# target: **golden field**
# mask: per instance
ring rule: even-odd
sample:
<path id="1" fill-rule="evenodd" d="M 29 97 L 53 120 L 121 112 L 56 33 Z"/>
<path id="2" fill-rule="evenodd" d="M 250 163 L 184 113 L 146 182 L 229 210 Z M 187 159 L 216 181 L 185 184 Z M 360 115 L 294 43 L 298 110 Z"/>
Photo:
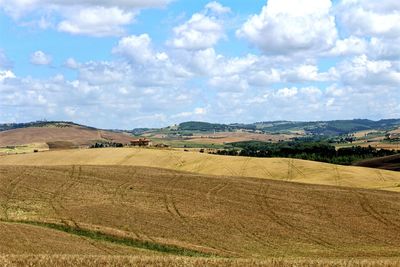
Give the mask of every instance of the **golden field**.
<path id="1" fill-rule="evenodd" d="M 395 266 L 400 264 L 400 196 L 399 192 L 400 173 L 359 167 L 348 167 L 291 159 L 230 157 L 172 150 L 159 150 L 143 148 L 100 149 L 71 150 L 0 156 L 0 266 L 289 266 Z"/>
<path id="2" fill-rule="evenodd" d="M 0 157 L 0 165 L 29 165 L 33 166 L 56 165 L 106 165 L 129 166 L 139 166 L 152 167 L 191 172 L 209 175 L 219 175 L 252 177 L 313 184 L 342 186 L 372 189 L 380 189 L 400 192 L 400 173 L 389 171 L 350 166 L 342 166 L 302 160 L 277 158 L 260 158 L 234 157 L 204 154 L 196 152 L 186 152 L 174 150 L 162 150 L 143 148 L 107 148 L 105 149 L 90 149 L 55 151 L 31 154 L 13 155 Z"/>
<path id="3" fill-rule="evenodd" d="M 0 246 L 0 254 L 23 254 L 72 255 L 79 249 L 81 255 L 130 255 L 143 256 L 154 253 L 165 255 L 216 258 L 266 260 L 273 258 L 306 259 L 341 259 L 345 258 L 372 259 L 382 258 L 395 260 L 400 254 L 400 194 L 393 192 L 294 183 L 255 178 L 202 175 L 155 168 L 122 166 L 1 166 L 0 172 L 2 236 L 9 236 L 10 240 L 4 239 Z M 19 234 L 11 236 L 14 231 Z"/>

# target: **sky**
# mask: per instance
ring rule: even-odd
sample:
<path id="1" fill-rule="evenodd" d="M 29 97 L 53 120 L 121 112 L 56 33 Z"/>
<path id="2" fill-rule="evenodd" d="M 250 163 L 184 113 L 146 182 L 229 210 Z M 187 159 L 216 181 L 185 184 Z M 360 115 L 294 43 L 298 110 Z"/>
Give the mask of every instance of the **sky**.
<path id="1" fill-rule="evenodd" d="M 284 120 L 308 121 L 362 118 L 379 119 L 400 117 L 400 1 L 396 0 L 250 0 L 224 0 L 218 1 L 184 0 L 0 0 L 0 123 L 46 120 L 72 121 L 96 127 L 128 129 L 143 127 L 160 127 L 191 120 L 224 123 Z"/>

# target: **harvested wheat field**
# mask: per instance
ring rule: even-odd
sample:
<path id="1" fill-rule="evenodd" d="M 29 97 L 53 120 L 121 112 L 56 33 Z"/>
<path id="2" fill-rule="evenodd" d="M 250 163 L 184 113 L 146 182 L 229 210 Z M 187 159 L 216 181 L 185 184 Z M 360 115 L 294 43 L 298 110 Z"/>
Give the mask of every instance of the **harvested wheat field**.
<path id="1" fill-rule="evenodd" d="M 302 160 L 277 158 L 255 158 L 222 156 L 172 150 L 161 150 L 142 148 L 108 148 L 104 149 L 88 149 L 46 152 L 40 153 L 4 156 L 0 157 L 0 165 L 31 165 L 35 166 L 52 165 L 107 165 L 130 166 L 142 166 L 162 168 L 212 175 L 218 175 L 252 177 L 315 184 L 341 186 L 372 189 L 380 189 L 400 192 L 400 172 L 349 166 L 342 166 Z"/>
<path id="2" fill-rule="evenodd" d="M 304 184 L 245 177 L 211 176 L 154 168 L 122 166 L 1 166 L 0 171 L 0 192 L 2 231 L 20 231 L 23 242 L 35 244 L 46 254 L 54 255 L 48 247 L 48 238 L 60 243 L 60 252 L 55 247 L 54 254 L 73 254 L 75 244 L 82 238 L 82 254 L 115 255 L 142 253 L 160 253 L 166 256 L 186 256 L 215 259 L 219 258 L 265 260 L 284 257 L 290 259 L 340 259 L 347 258 L 372 259 L 383 258 L 396 260 L 400 255 L 400 194 L 393 192 Z M 28 254 L 29 246 L 23 251 L 17 245 L 8 247 L 6 243 L 0 246 L 0 254 Z M 62 242 L 73 244 L 62 252 Z M 116 246 L 123 246 L 122 251 Z"/>

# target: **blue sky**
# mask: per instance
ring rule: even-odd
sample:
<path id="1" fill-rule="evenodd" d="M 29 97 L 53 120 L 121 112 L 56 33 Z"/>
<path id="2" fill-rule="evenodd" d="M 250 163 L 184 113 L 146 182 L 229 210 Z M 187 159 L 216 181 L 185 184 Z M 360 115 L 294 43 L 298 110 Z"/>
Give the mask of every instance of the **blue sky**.
<path id="1" fill-rule="evenodd" d="M 105 128 L 158 127 L 190 120 L 200 120 L 216 122 L 248 122 L 278 120 L 318 120 L 364 118 L 376 119 L 400 117 L 400 3 L 395 0 L 344 0 L 336 1 L 292 0 L 246 1 L 122 0 L 100 1 L 83 0 L 79 2 L 64 0 L 0 0 L 0 122 L 32 121 L 45 118 L 49 120 L 69 120 Z"/>

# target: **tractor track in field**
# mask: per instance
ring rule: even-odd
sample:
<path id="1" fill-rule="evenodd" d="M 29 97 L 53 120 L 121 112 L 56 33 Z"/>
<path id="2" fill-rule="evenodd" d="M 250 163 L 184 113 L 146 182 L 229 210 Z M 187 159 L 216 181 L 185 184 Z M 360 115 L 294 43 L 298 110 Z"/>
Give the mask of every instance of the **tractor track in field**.
<path id="1" fill-rule="evenodd" d="M 62 215 L 60 211 L 61 210 L 67 212 L 67 210 L 62 203 L 65 198 L 66 193 L 71 190 L 72 187 L 76 185 L 76 181 L 74 177 L 76 172 L 76 167 L 77 166 L 73 165 L 69 175 L 64 181 L 55 191 L 52 197 L 49 201 L 52 208 L 55 214 L 62 223 L 68 226 L 69 226 L 69 220 L 75 227 L 79 228 L 79 226 L 75 220 L 69 216 L 66 219 L 66 216 Z M 81 173 L 81 168 L 80 166 L 78 176 L 78 180 Z"/>
<path id="2" fill-rule="evenodd" d="M 288 159 L 288 167 L 287 176 L 286 180 L 288 181 L 292 181 L 293 179 L 293 169 L 291 164 L 291 160 L 293 159 Z"/>
<path id="3" fill-rule="evenodd" d="M 27 172 L 26 170 L 22 170 L 8 185 L 6 188 L 5 193 L 6 191 L 6 198 L 3 205 L 3 209 L 4 217 L 6 221 L 9 220 L 9 216 L 10 202 L 14 196 L 15 192 L 15 191 L 23 180 L 25 179 L 25 174 L 26 176 Z"/>
<path id="4" fill-rule="evenodd" d="M 130 181 L 126 181 L 118 185 L 115 189 L 113 195 L 112 201 L 114 205 L 120 205 L 126 214 L 130 213 L 131 206 L 127 205 L 132 203 L 126 200 L 127 193 L 128 191 L 133 189 L 134 188 L 134 184 Z M 156 241 L 151 237 L 144 233 L 140 232 L 136 229 L 132 229 L 131 225 L 130 227 L 129 225 L 129 232 L 130 232 L 135 235 L 138 239 L 145 240 L 150 240 L 154 242 Z M 134 168 L 132 173 L 129 173 L 129 177 L 135 177 L 137 174 L 137 170 L 135 169 Z"/>
<path id="5" fill-rule="evenodd" d="M 201 173 L 206 167 L 211 158 L 209 155 L 206 155 L 203 160 L 202 158 L 197 165 L 193 168 L 192 172 Z"/>
<path id="6" fill-rule="evenodd" d="M 334 177 L 336 186 L 340 186 L 341 177 L 338 166 L 336 165 L 334 165 L 334 169 L 335 173 Z"/>
<path id="7" fill-rule="evenodd" d="M 288 229 L 289 231 L 297 233 L 305 239 L 317 244 L 323 247 L 330 249 L 337 249 L 333 245 L 326 241 L 314 236 L 310 233 L 295 225 L 287 220 L 284 219 L 275 212 L 268 202 L 268 193 L 269 187 L 265 188 L 265 185 L 261 182 L 260 189 L 260 193 L 255 195 L 257 201 L 260 207 L 269 218 L 273 222 L 284 228 Z"/>
<path id="8" fill-rule="evenodd" d="M 192 227 L 190 222 L 182 213 L 177 206 L 173 194 L 165 192 L 163 198 L 165 210 L 170 214 L 170 216 L 180 223 L 187 233 L 189 233 L 200 245 L 207 244 L 206 246 L 220 252 L 228 253 L 230 255 L 235 255 L 236 253 L 225 248 L 221 247 L 216 247 L 206 243 L 204 240 L 209 240 L 210 237 L 204 237 L 197 231 Z M 174 177 L 168 180 L 165 187 L 168 191 L 171 188 L 176 188 L 175 184 L 176 185 L 180 177 L 174 174 Z"/>
<path id="9" fill-rule="evenodd" d="M 306 178 L 306 176 L 303 171 L 302 171 L 296 166 L 294 162 L 295 162 L 294 159 L 290 159 L 289 164 L 291 165 L 292 171 L 292 176 L 293 174 L 293 169 L 298 173 L 304 178 Z M 293 179 L 295 177 L 292 177 L 292 181 Z"/>
<path id="10" fill-rule="evenodd" d="M 383 182 L 386 182 L 386 180 L 383 174 L 380 170 L 377 170 L 377 175 L 379 179 Z"/>
<path id="11" fill-rule="evenodd" d="M 175 165 L 174 166 L 178 169 L 179 169 L 184 166 L 185 162 L 186 161 L 182 160 L 182 156 L 175 155 L 177 154 L 173 152 L 175 151 L 169 151 L 169 153 L 168 154 L 170 158 L 175 160 L 177 162 L 173 164 Z"/>
<path id="12" fill-rule="evenodd" d="M 78 172 L 76 172 L 76 167 L 77 166 L 73 165 L 70 174 L 64 183 L 62 183 L 60 187 L 54 192 L 53 196 L 50 200 L 50 204 L 59 220 L 66 226 L 72 226 L 68 223 L 72 223 L 74 228 L 81 229 L 80 225 L 78 223 L 75 219 L 70 216 L 65 216 L 61 214 L 60 210 L 62 210 L 66 213 L 68 213 L 68 209 L 64 206 L 63 201 L 66 195 L 75 185 L 79 183 L 80 177 L 81 179 L 82 169 L 79 165 Z M 89 243 L 95 248 L 104 252 L 108 254 L 118 253 L 118 251 L 101 246 L 92 241 L 87 238 L 80 236 L 79 238 Z"/>
<path id="13" fill-rule="evenodd" d="M 267 177 L 270 177 L 271 179 L 275 179 L 275 178 L 269 170 L 265 167 L 261 165 L 259 167 Z"/>
<path id="14" fill-rule="evenodd" d="M 400 225 L 394 222 L 387 218 L 373 207 L 373 206 L 365 195 L 365 194 L 355 191 L 357 197 L 360 205 L 363 211 L 368 214 L 368 215 L 374 219 L 387 227 L 391 227 L 400 230 Z"/>
<path id="15" fill-rule="evenodd" d="M 244 235 L 246 239 L 250 241 L 254 241 L 259 244 L 263 247 L 276 249 L 277 247 L 273 244 L 269 242 L 265 239 L 260 236 L 261 235 L 257 233 L 246 228 L 244 224 L 243 223 L 239 221 L 235 221 L 235 227 L 240 233 Z"/>
<path id="16" fill-rule="evenodd" d="M 206 198 L 209 203 L 212 204 L 212 200 L 217 201 L 217 195 L 223 191 L 229 184 L 229 183 L 224 182 L 226 183 L 220 183 L 214 187 L 209 190 L 206 194 Z"/>
<path id="17" fill-rule="evenodd" d="M 222 182 L 211 188 L 206 194 L 206 198 L 210 206 L 213 207 L 218 204 L 218 200 L 217 195 L 227 188 L 228 187 L 230 183 L 226 182 Z M 234 220 L 233 222 L 233 226 L 238 232 L 242 234 L 250 240 L 252 241 L 256 238 L 258 242 L 260 239 L 259 237 L 250 235 L 245 231 L 242 230 L 246 228 L 241 223 Z M 215 249 L 222 250 L 231 254 L 235 252 L 233 252 L 225 248 L 218 248 L 212 247 Z"/>
<path id="18" fill-rule="evenodd" d="M 248 169 L 248 166 L 250 162 L 252 159 L 249 157 L 245 158 L 245 159 L 238 173 L 240 177 L 244 177 Z"/>
<path id="19" fill-rule="evenodd" d="M 370 238 L 370 239 L 378 242 L 382 242 L 386 244 L 387 245 L 395 245 L 394 243 L 386 241 L 386 240 L 379 239 L 368 234 L 362 231 L 357 228 L 352 228 L 350 232 L 351 234 L 355 234 L 358 236 L 364 236 Z M 321 211 L 320 216 L 326 216 L 330 224 L 337 226 L 340 228 L 341 227 L 334 219 L 335 217 L 327 210 L 325 205 L 321 205 L 321 206 L 324 210 L 323 214 Z"/>

